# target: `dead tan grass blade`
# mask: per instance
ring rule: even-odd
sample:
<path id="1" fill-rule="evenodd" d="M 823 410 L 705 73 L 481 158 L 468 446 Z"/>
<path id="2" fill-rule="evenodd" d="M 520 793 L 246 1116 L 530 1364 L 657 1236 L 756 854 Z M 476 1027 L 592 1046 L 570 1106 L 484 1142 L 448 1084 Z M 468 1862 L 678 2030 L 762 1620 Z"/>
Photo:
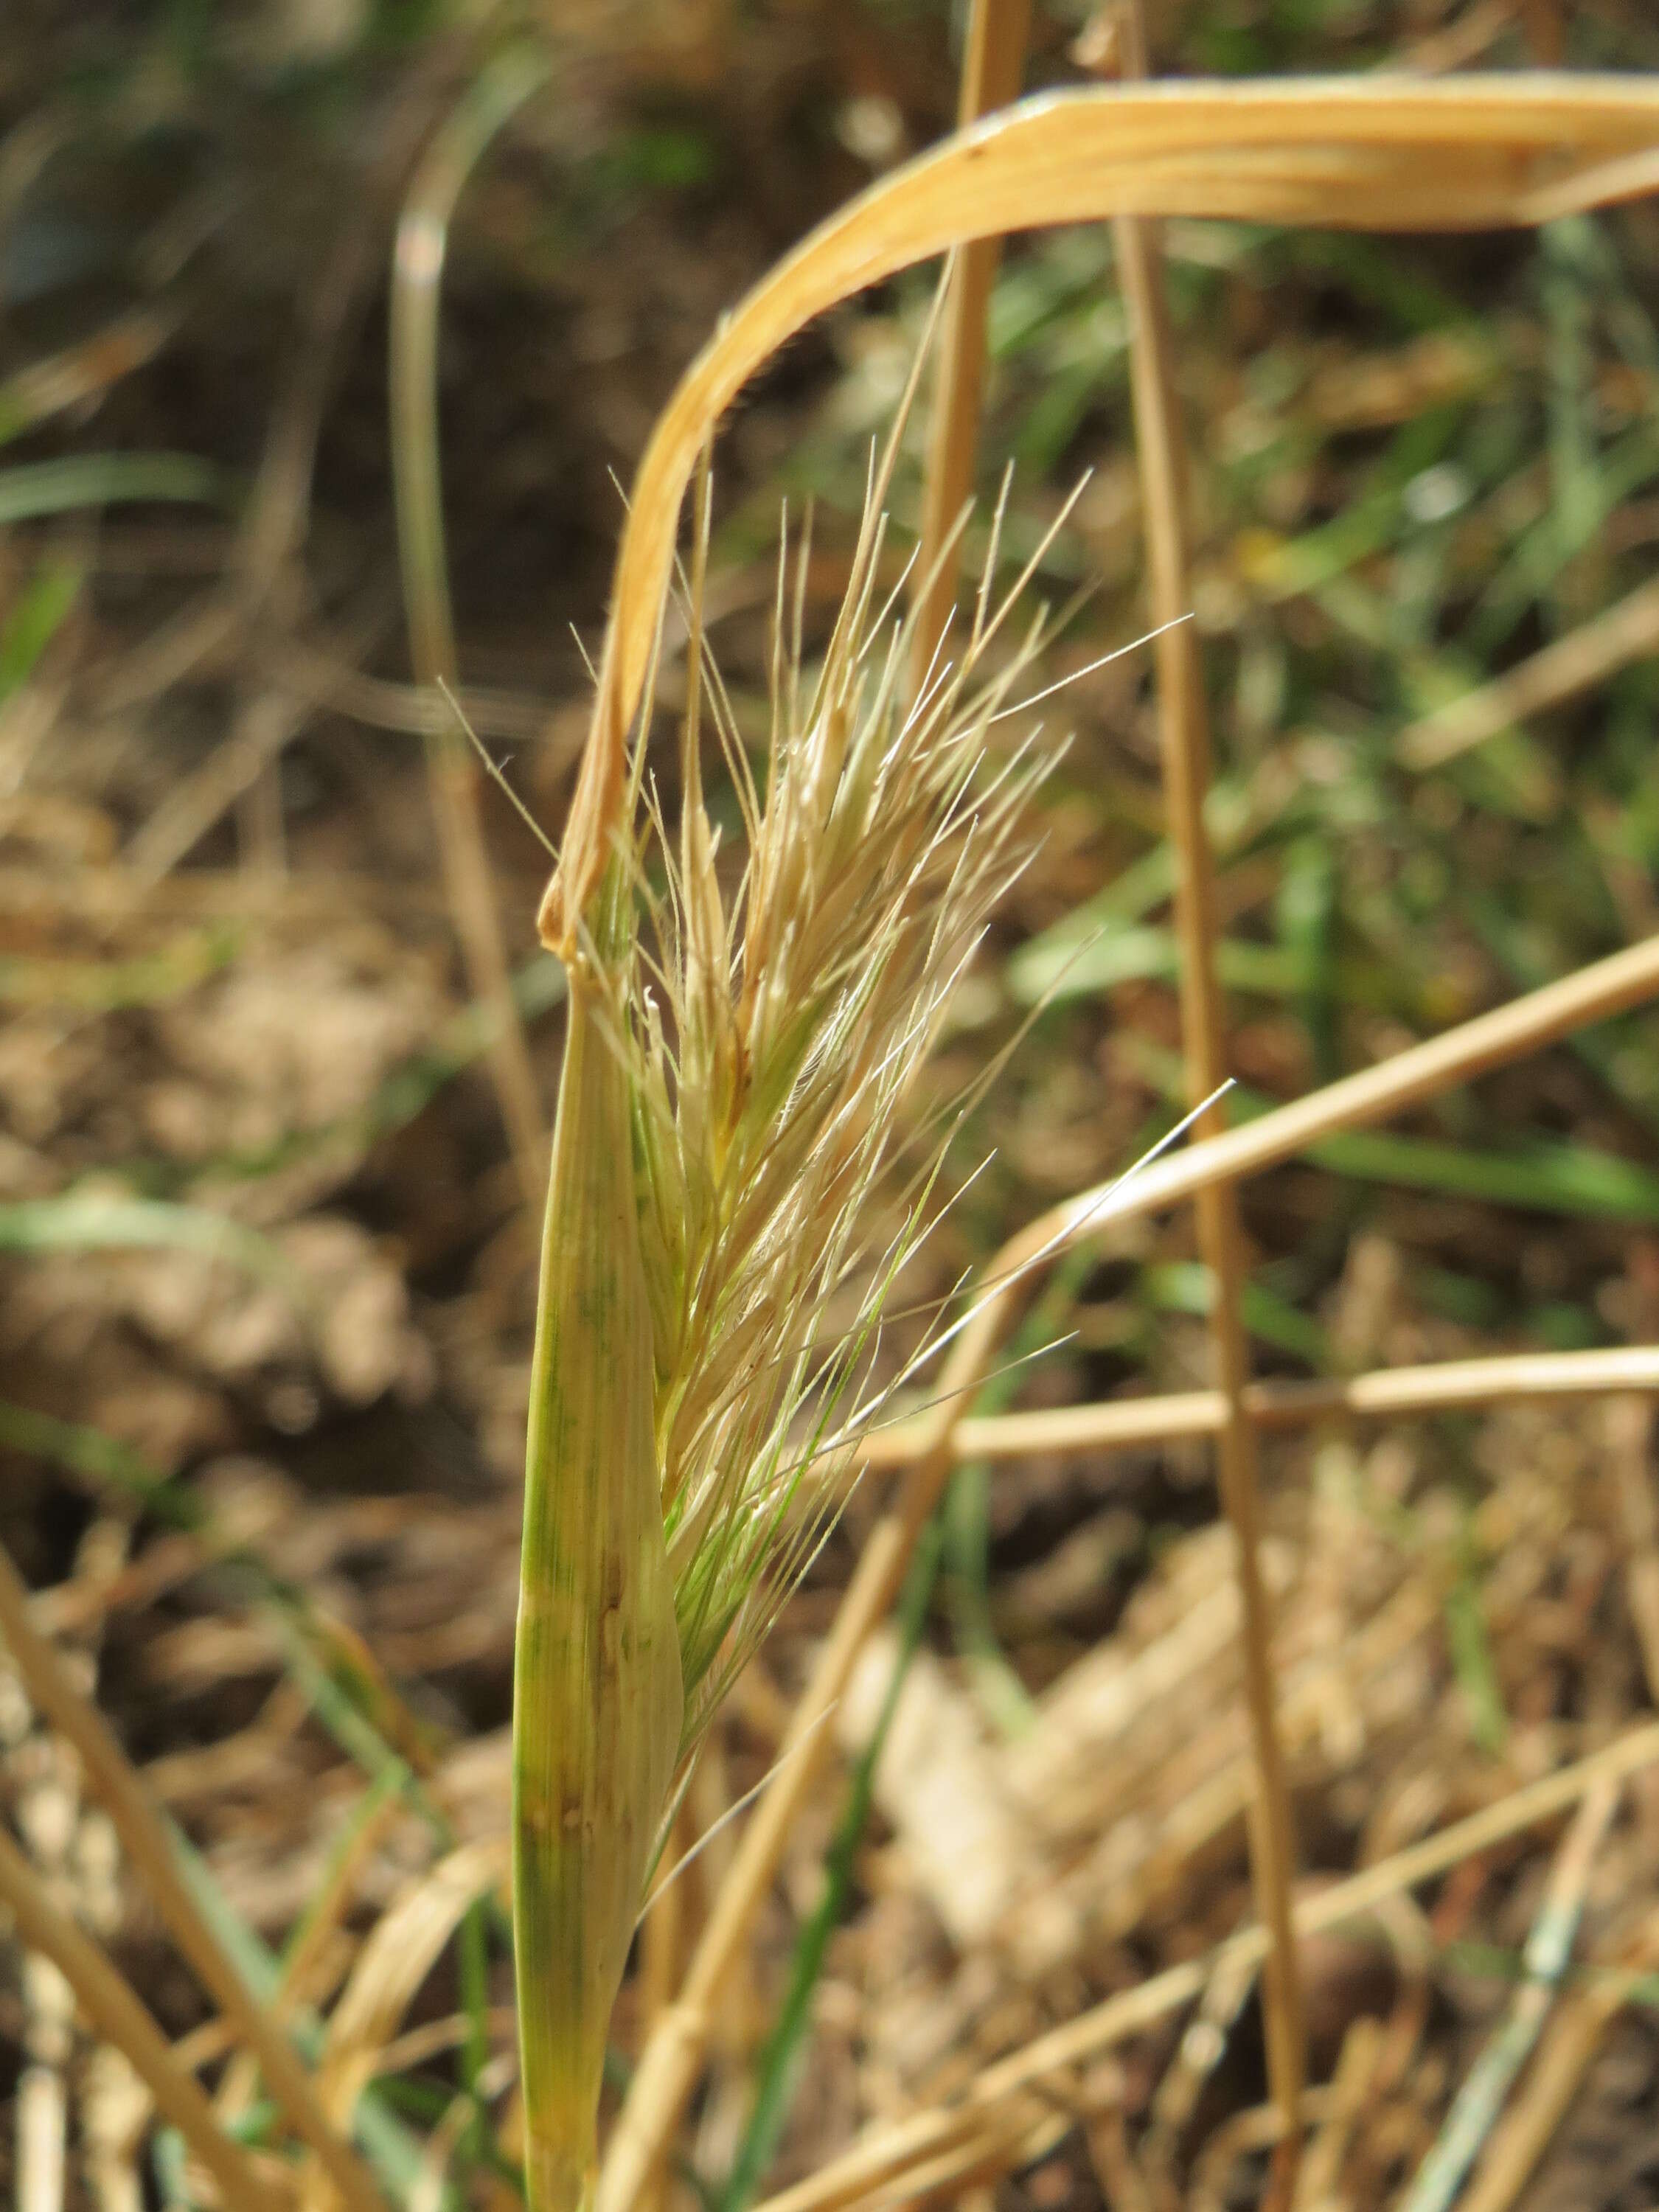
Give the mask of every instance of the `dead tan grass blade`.
<path id="1" fill-rule="evenodd" d="M 1389 1419 L 1456 1408 L 1630 1391 L 1659 1394 L 1659 1346 L 1635 1346 L 1562 1353 L 1528 1353 L 1376 1370 L 1353 1377 L 1252 1382 L 1243 1393 L 1243 1410 L 1260 1428 L 1286 1430 L 1339 1418 Z M 1120 1448 L 1217 1433 L 1228 1416 L 1223 1393 L 1212 1389 L 990 1416 L 962 1415 L 951 1431 L 951 1450 L 955 1460 L 1012 1459 L 1043 1453 Z M 871 1470 L 908 1466 L 916 1451 L 915 1419 L 868 1439 L 864 1465 Z"/>
<path id="2" fill-rule="evenodd" d="M 1376 77 L 1119 88 L 1043 95 L 993 117 L 886 178 L 817 230 L 741 303 L 683 379 L 660 419 L 635 481 L 616 576 L 592 727 L 560 870 L 544 899 L 539 926 L 548 944 L 566 946 L 606 864 L 623 793 L 628 729 L 639 701 L 669 580 L 682 501 L 700 452 L 750 375 L 817 315 L 860 289 L 950 248 L 1016 230 L 1132 214 L 1206 216 L 1391 231 L 1481 229 L 1534 223 L 1643 193 L 1659 180 L 1659 87 L 1625 78 L 1539 73 L 1436 81 Z"/>
<path id="3" fill-rule="evenodd" d="M 460 1847 L 411 1882 L 379 1921 L 364 1945 L 330 2020 L 319 2069 L 319 2091 L 325 2108 L 338 2126 L 347 2126 L 359 2095 L 378 2069 L 409 2006 L 473 1901 L 504 1884 L 508 1856 L 504 1841 L 495 1838 Z"/>

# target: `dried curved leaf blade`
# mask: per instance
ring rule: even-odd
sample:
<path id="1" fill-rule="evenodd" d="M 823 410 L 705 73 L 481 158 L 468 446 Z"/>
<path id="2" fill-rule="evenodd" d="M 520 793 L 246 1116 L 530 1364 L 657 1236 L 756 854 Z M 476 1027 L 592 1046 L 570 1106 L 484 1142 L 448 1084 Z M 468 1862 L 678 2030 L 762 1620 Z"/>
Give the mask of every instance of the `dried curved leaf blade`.
<path id="1" fill-rule="evenodd" d="M 884 179 L 818 228 L 740 303 L 684 377 L 662 416 L 634 483 L 616 574 L 594 720 L 560 868 L 543 902 L 541 932 L 554 948 L 567 944 L 606 866 L 624 788 L 626 739 L 651 658 L 684 491 L 714 427 L 757 369 L 821 312 L 919 262 L 980 238 L 1125 214 L 1184 216 L 1384 231 L 1484 229 L 1531 223 L 1639 195 L 1659 180 L 1659 86 L 1628 76 L 1513 73 L 1435 81 L 1378 77 L 1122 86 L 1036 96 L 962 131 Z"/>

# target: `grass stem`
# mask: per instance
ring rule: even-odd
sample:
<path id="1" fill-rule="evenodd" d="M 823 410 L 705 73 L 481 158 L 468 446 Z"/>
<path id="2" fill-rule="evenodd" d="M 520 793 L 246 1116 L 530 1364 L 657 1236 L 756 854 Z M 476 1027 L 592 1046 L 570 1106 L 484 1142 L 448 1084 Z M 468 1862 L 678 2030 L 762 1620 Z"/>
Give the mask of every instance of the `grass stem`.
<path id="1" fill-rule="evenodd" d="M 961 250 L 952 274 L 939 343 L 939 372 L 933 400 L 918 576 L 927 580 L 917 627 L 911 676 L 919 689 L 952 605 L 960 562 L 959 516 L 972 495 L 982 403 L 988 305 L 1001 253 L 1001 239 L 994 236 L 974 240 Z M 961 128 L 1018 97 L 1030 24 L 1030 0 L 970 0 L 957 120 Z"/>
<path id="2" fill-rule="evenodd" d="M 470 174 L 500 129 L 545 80 L 550 64 L 542 49 L 515 47 L 488 63 L 435 137 L 414 177 L 399 221 L 393 260 L 390 346 L 392 439 L 400 561 L 413 665 L 422 685 L 459 685 L 443 526 L 438 417 L 437 343 L 441 287 L 453 210 Z M 513 999 L 507 956 L 484 836 L 478 771 L 462 732 L 447 728 L 427 740 L 430 793 L 445 886 L 472 988 L 496 1018 L 488 1058 L 526 1205 L 534 1215 L 542 1202 L 545 1173 L 545 1126 L 524 1030 Z"/>
<path id="3" fill-rule="evenodd" d="M 1176 859 L 1174 908 L 1180 952 L 1179 991 L 1188 1104 L 1209 1097 L 1227 1079 L 1225 1021 L 1215 966 L 1218 929 L 1213 865 L 1202 812 L 1211 779 L 1211 747 L 1204 680 L 1191 611 L 1185 439 L 1176 390 L 1159 237 L 1146 218 L 1124 213 L 1114 223 L 1120 280 L 1130 320 L 1132 386 L 1144 514 L 1165 805 Z M 1257 1432 L 1243 1403 L 1250 1358 L 1240 1308 L 1245 1267 L 1236 1186 L 1218 1182 L 1197 1195 L 1198 1245 L 1215 1285 L 1210 1329 L 1216 1376 L 1227 1411 L 1215 1439 L 1220 1498 L 1234 1533 L 1236 1571 L 1240 1591 L 1245 1687 L 1256 1772 L 1250 1817 L 1251 1860 L 1259 1911 L 1274 1940 L 1263 1984 L 1269 2083 L 1285 2128 L 1274 2156 L 1277 2201 L 1286 2201 L 1297 2160 L 1305 2057 L 1304 2005 L 1291 1917 L 1296 1851 L 1287 1776 L 1274 1705 L 1272 1606 L 1260 1565 L 1261 1518 Z M 1122 16 L 1125 73 L 1144 78 L 1147 67 L 1145 22 L 1139 0 L 1127 0 Z M 1218 1103 L 1200 1126 L 1216 1133 L 1225 1125 L 1225 1104 Z"/>

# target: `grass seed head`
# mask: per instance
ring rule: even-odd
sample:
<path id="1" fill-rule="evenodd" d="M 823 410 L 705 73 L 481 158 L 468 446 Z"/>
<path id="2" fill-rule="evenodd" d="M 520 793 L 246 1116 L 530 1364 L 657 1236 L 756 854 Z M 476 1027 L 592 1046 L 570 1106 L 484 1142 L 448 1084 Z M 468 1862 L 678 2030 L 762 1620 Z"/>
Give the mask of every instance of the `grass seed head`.
<path id="1" fill-rule="evenodd" d="M 895 1237 L 872 1255 L 877 1189 L 905 1133 L 905 1099 L 994 904 L 1024 862 L 1035 763 L 1020 755 L 998 780 L 986 772 L 985 732 L 1036 643 L 1035 636 L 987 678 L 988 611 L 956 662 L 941 654 L 919 698 L 907 696 L 912 625 L 876 605 L 884 527 L 873 504 L 860 541 L 847 598 L 823 663 L 808 685 L 794 645 L 777 657 L 768 786 L 758 791 L 702 640 L 694 577 L 690 646 L 744 814 L 747 864 L 725 898 L 696 766 L 697 711 L 689 711 L 682 737 L 682 825 L 672 842 L 651 808 L 635 865 L 642 887 L 657 864 L 666 889 L 641 900 L 652 929 L 610 1002 L 610 1032 L 627 1067 L 635 1121 L 642 1253 L 651 1306 L 664 1530 L 675 1590 L 690 1744 L 808 1556 L 837 1497 L 866 1402 L 860 1394 L 888 1289 L 923 1225 L 923 1200 L 914 1198 Z"/>
<path id="2" fill-rule="evenodd" d="M 915 622 L 877 604 L 894 442 L 875 477 L 847 595 L 822 663 L 809 679 L 799 644 L 807 548 L 799 548 L 793 614 L 781 562 L 769 763 L 760 789 L 705 645 L 701 614 L 708 516 L 706 486 L 689 593 L 690 699 L 681 734 L 681 823 L 671 836 L 635 754 L 631 820 L 578 939 L 547 1225 L 531 1431 L 515 1718 L 520 2001 L 533 2212 L 563 2212 L 591 2161 L 604 2033 L 648 1866 L 690 1752 L 827 1527 L 872 1397 L 870 1371 L 884 1297 L 923 1227 L 933 1171 L 924 1166 L 878 1249 L 877 1192 L 902 1141 L 905 1099 L 989 913 L 1024 860 L 1035 765 L 1029 753 L 988 774 L 985 732 L 1038 644 L 1037 629 L 987 674 L 1006 614 L 984 591 L 962 649 L 941 648 L 918 696 L 909 692 Z M 724 751 L 747 839 L 742 870 L 723 880 L 718 837 L 702 800 L 699 732 L 705 707 Z"/>

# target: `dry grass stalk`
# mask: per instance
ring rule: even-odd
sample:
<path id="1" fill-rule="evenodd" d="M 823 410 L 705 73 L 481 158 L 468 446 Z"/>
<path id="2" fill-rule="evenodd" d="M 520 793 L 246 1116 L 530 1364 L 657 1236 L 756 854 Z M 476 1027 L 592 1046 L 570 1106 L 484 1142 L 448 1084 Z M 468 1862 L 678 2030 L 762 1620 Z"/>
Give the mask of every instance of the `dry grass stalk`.
<path id="1" fill-rule="evenodd" d="M 93 2116 L 84 2095 L 75 2099 L 70 2065 L 76 2041 L 74 1996 L 61 1974 L 37 1956 L 29 1956 L 21 1976 L 26 2017 L 22 2043 L 27 2063 L 17 2086 L 16 2191 L 21 2212 L 57 2212 L 64 2201 L 70 2142 L 91 2132 Z M 106 1817 L 87 1802 L 84 1771 L 68 1743 L 51 1736 L 26 1751 L 17 1770 L 16 1827 L 51 1896 L 92 1935 L 106 1941 L 120 1922 L 121 1901 L 114 1868 L 100 1860 L 98 1830 Z M 75 1547 L 76 1577 L 107 1585 L 126 1571 L 133 1531 L 132 1516 L 118 1504 L 95 1517 Z M 95 1694 L 103 1615 L 94 1613 L 65 1662 L 80 1676 L 88 1698 Z M 0 1698 L 0 1771 L 21 1747 L 13 1731 L 18 1717 L 9 1698 Z M 25 1699 L 17 1698 L 26 1726 L 31 1717 Z M 72 2129 L 72 2100 L 80 2108 Z"/>
<path id="2" fill-rule="evenodd" d="M 1184 617 L 1191 609 L 1186 441 L 1176 392 L 1160 239 L 1144 217 L 1124 214 L 1114 224 L 1118 277 L 1130 319 L 1131 374 L 1156 665 L 1160 751 L 1167 817 L 1176 861 L 1175 908 L 1184 1071 L 1189 1106 L 1212 1097 L 1228 1078 L 1225 1021 L 1216 968 L 1215 878 L 1202 810 L 1211 779 L 1211 743 L 1197 637 Z M 1195 1206 L 1198 1245 L 1214 1287 L 1209 1334 L 1224 1417 L 1215 1432 L 1218 1490 L 1235 1537 L 1235 1568 L 1243 1606 L 1242 1650 L 1255 1771 L 1249 1814 L 1250 1856 L 1259 1913 L 1274 1939 L 1262 1990 L 1269 2080 L 1284 2124 L 1274 2197 L 1280 2203 L 1298 2151 L 1298 2111 L 1305 2075 L 1305 2013 L 1290 1919 L 1296 1850 L 1286 1770 L 1274 1705 L 1272 1607 L 1261 1571 L 1257 1433 L 1243 1404 L 1250 1358 L 1240 1310 L 1245 1262 L 1236 1186 L 1222 1182 L 1200 1192 Z M 1146 33 L 1139 0 L 1127 0 L 1120 18 L 1126 76 L 1147 76 Z M 1200 1131 L 1225 1127 L 1225 1106 L 1218 1103 L 1200 1124 Z"/>
<path id="3" fill-rule="evenodd" d="M 325 1963 L 329 1948 L 350 1909 L 360 1876 L 402 1808 L 394 1790 L 377 1784 L 368 1791 L 348 1826 L 346 1839 L 283 1958 L 279 1977 L 268 2005 L 271 2018 L 284 2028 L 304 2003 L 320 2001 L 319 1967 Z M 252 2102 L 257 2085 L 257 2068 L 251 2052 L 239 2049 L 228 2069 L 215 2100 L 216 2112 L 226 2124 L 237 2120 Z"/>
<path id="4" fill-rule="evenodd" d="M 415 672 L 422 686 L 457 686 L 459 677 L 444 542 L 439 450 L 437 369 L 439 298 L 451 218 L 468 176 L 495 134 L 546 78 L 550 59 L 539 47 L 511 49 L 483 70 L 426 151 L 402 210 L 394 253 L 390 340 L 392 447 L 401 566 Z M 472 988 L 495 1016 L 489 1061 L 526 1206 L 535 1209 L 542 1200 L 546 1141 L 543 1113 L 521 1019 L 512 994 L 506 950 L 484 836 L 478 768 L 453 717 L 428 740 L 427 759 L 433 815 L 447 894 Z"/>
<path id="5" fill-rule="evenodd" d="M 1318 2208 L 1341 2202 L 1339 2182 L 1355 2124 L 1364 2112 L 1384 2057 L 1385 2031 L 1379 2021 L 1363 2014 L 1352 2021 L 1346 2033 L 1333 2076 L 1331 2108 L 1310 2145 L 1297 2178 L 1293 2212 L 1318 2212 Z"/>
<path id="6" fill-rule="evenodd" d="M 1494 680 L 1468 692 L 1406 726 L 1396 741 L 1397 757 L 1405 766 L 1419 773 L 1431 770 L 1516 724 L 1588 690 L 1659 645 L 1659 580 L 1650 580 L 1605 611 L 1536 652 Z"/>
<path id="7" fill-rule="evenodd" d="M 318 2087 L 325 2109 L 340 2126 L 347 2125 L 358 2098 L 380 2066 L 404 2014 L 475 1899 L 501 1885 L 506 1853 L 499 1838 L 461 1846 L 410 1882 L 375 1925 L 360 1952 L 329 2021 L 318 2069 Z M 319 2209 L 327 2198 L 323 2177 L 313 2172 L 304 2194 Z"/>
<path id="8" fill-rule="evenodd" d="M 8 1556 L 0 1549 L 0 1628 L 33 1703 L 82 1757 L 89 1788 L 104 1806 L 179 1950 L 252 2053 L 295 2132 L 315 2154 L 343 2203 L 354 2212 L 381 2212 L 382 2199 L 372 2178 L 347 2141 L 331 2125 L 294 2046 L 252 1994 L 210 1929 L 179 1874 L 165 1829 L 101 1715 L 78 1692 L 52 1646 L 37 1633 L 29 1618 L 28 1593 Z M 137 2066 L 138 2055 L 120 2035 L 111 2035 Z M 162 2111 L 174 2115 L 145 2075 Z"/>
<path id="9" fill-rule="evenodd" d="M 1462 2085 L 1434 2146 L 1419 2168 L 1405 2200 L 1404 2212 L 1448 2212 L 1491 2130 L 1556 1998 L 1573 1947 L 1594 1862 L 1619 1805 L 1619 1785 L 1607 1780 L 1593 1788 L 1580 1805 L 1559 1847 L 1523 1955 L 1524 1979 L 1500 2023 Z"/>
<path id="10" fill-rule="evenodd" d="M 1563 2003 L 1528 2071 L 1525 2094 L 1510 2108 L 1492 2137 L 1461 2203 L 1464 2212 L 1507 2212 L 1528 2181 L 1569 2110 L 1609 2026 L 1650 1976 L 1659 1954 L 1659 1918 L 1650 1915 L 1618 1966 Z"/>
<path id="11" fill-rule="evenodd" d="M 1525 1353 L 1382 1370 L 1352 1377 L 1252 1382 L 1243 1394 L 1245 1413 L 1258 1428 L 1286 1431 L 1337 1418 L 1393 1419 L 1440 1411 L 1636 1390 L 1659 1395 L 1659 1346 L 1634 1346 L 1564 1353 Z M 951 1451 L 957 1461 L 1012 1458 L 1058 1451 L 1092 1451 L 1216 1434 L 1228 1418 L 1227 1401 L 1213 1389 L 989 1416 L 962 1415 L 951 1429 Z M 864 1465 L 873 1470 L 908 1467 L 915 1455 L 914 1425 L 908 1421 L 871 1437 L 864 1447 Z M 1659 1623 L 1659 1577 L 1654 1578 L 1653 1617 Z M 1651 1418 L 1646 1399 L 1630 1401 Z"/>
<path id="12" fill-rule="evenodd" d="M 926 678 L 927 665 L 954 603 L 959 562 L 957 522 L 973 495 L 986 356 L 986 318 L 1002 249 L 1000 236 L 974 240 L 959 253 L 951 273 L 940 336 L 939 373 L 933 397 L 918 574 L 928 580 L 919 612 L 913 680 L 918 689 Z M 964 128 L 1018 97 L 1030 22 L 1030 0 L 971 0 L 958 98 L 957 128 Z"/>
<path id="13" fill-rule="evenodd" d="M 653 1891 L 641 1931 L 637 2005 L 643 2034 L 648 2037 L 668 2014 L 682 1982 L 688 1885 L 671 1876 Z M 662 1855 L 670 1867 L 676 1867 L 697 1842 L 688 1802 L 682 1802 Z M 637 2199 L 637 2212 L 663 2212 L 668 2200 L 669 2178 L 659 2166 L 647 2179 Z"/>
<path id="14" fill-rule="evenodd" d="M 1246 1124 L 1152 1163 L 1127 1185 L 1103 1185 L 1058 1205 L 1028 1227 L 1006 1251 L 1056 1250 L 1091 1233 L 1103 1222 L 1156 1212 L 1189 1197 L 1214 1180 L 1247 1177 L 1291 1158 L 1325 1136 L 1395 1115 L 1594 1023 L 1613 1017 L 1659 995 L 1659 935 L 1632 945 Z"/>

